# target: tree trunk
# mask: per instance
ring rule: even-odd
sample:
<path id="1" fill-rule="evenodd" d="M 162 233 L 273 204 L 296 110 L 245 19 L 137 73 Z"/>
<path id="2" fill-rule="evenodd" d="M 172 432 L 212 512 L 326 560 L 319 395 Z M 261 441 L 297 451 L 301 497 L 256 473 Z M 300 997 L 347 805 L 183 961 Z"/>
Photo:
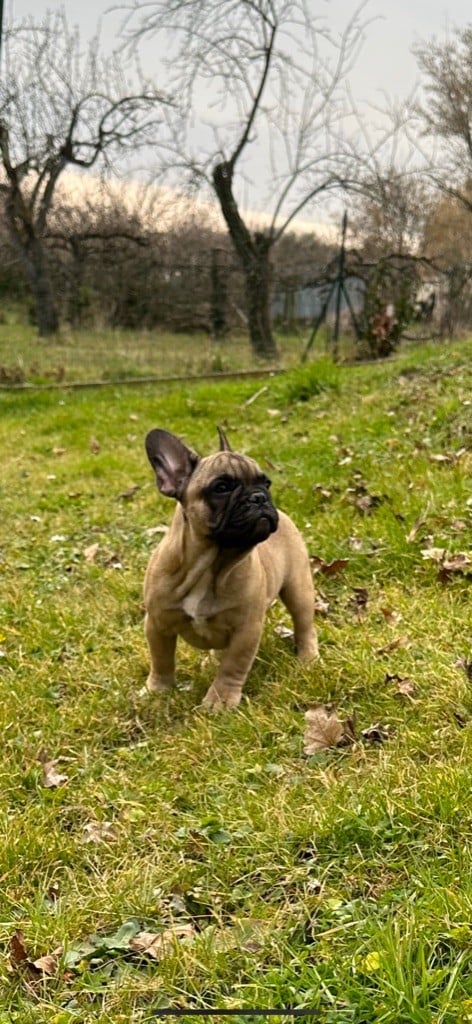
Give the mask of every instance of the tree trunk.
<path id="1" fill-rule="evenodd" d="M 59 326 L 59 320 L 47 264 L 47 256 L 40 241 L 36 238 L 25 254 L 26 266 L 35 304 L 37 325 L 40 336 L 48 336 L 56 333 Z"/>
<path id="2" fill-rule="evenodd" d="M 255 235 L 254 242 L 254 253 L 243 267 L 245 278 L 245 290 L 250 338 L 251 345 L 255 354 L 260 357 L 269 359 L 276 356 L 277 352 L 271 329 L 270 307 L 271 291 L 271 277 L 270 248 L 265 237 L 261 235 Z"/>
<path id="3" fill-rule="evenodd" d="M 213 181 L 218 200 L 243 271 L 245 280 L 245 293 L 251 346 L 256 356 L 271 360 L 278 354 L 271 329 L 270 316 L 271 273 L 270 252 L 273 242 L 272 237 L 257 233 L 252 236 L 241 217 L 232 190 L 233 167 L 228 161 L 215 166 L 213 173 Z"/>

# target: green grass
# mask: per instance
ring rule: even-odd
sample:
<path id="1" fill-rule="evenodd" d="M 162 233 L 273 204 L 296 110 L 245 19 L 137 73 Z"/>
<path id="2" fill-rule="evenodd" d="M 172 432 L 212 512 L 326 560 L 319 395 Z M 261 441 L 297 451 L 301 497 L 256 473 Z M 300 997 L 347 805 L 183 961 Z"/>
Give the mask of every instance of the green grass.
<path id="1" fill-rule="evenodd" d="M 472 342 L 413 350 L 386 364 L 338 369 L 324 362 L 263 382 L 266 389 L 250 404 L 260 382 L 1 394 L 2 522 L 0 577 L 1 730 L 0 975 L 0 1024 L 151 1022 L 153 1008 L 178 1002 L 189 1007 L 311 1006 L 323 1024 L 453 1024 L 472 1020 L 472 803 L 470 797 L 472 742 L 472 683 L 457 659 L 471 657 L 470 579 L 458 572 L 441 582 L 435 562 L 423 559 L 422 548 L 471 551 Z M 275 499 L 298 522 L 313 556 L 350 559 L 341 574 L 316 576 L 329 613 L 317 616 L 322 661 L 303 669 L 273 627 L 288 621 L 281 606 L 270 610 L 261 648 L 239 711 L 209 718 L 197 706 L 211 678 L 211 660 L 181 643 L 179 650 L 179 690 L 164 701 L 140 694 L 149 664 L 142 629 L 141 579 L 156 537 L 147 530 L 170 521 L 172 502 L 158 495 L 142 449 L 145 432 L 157 424 L 176 431 L 203 453 L 216 448 L 216 423 L 223 423 L 234 448 L 253 454 L 272 477 Z M 389 728 L 389 739 L 379 746 L 364 742 L 309 758 L 303 756 L 304 709 L 316 701 L 335 703 L 341 715 L 355 714 L 358 732 L 376 722 Z M 102 944 L 128 920 L 155 933 L 184 921 L 197 929 L 193 942 L 176 944 L 159 962 Z M 64 949 L 50 978 L 33 979 L 25 968 L 9 966 L 9 942 L 20 928 L 30 959 Z M 40 757 L 55 758 L 68 781 L 55 790 L 43 787 Z M 387 674 L 412 678 L 415 694 L 401 697 Z M 95 934 L 96 957 L 80 956 L 79 946 Z M 104 827 L 104 840 L 88 843 L 86 826 Z M 355 587 L 368 590 L 365 614 L 359 614 Z M 85 550 L 98 543 L 94 562 L 86 561 Z"/>
<path id="2" fill-rule="evenodd" d="M 76 331 L 63 327 L 58 335 L 46 339 L 38 337 L 36 328 L 26 323 L 22 309 L 7 309 L 0 320 L 0 384 L 23 383 L 42 385 L 57 382 L 65 383 L 91 381 L 104 382 L 148 377 L 193 376 L 255 368 L 255 362 L 250 350 L 246 335 L 233 335 L 215 343 L 206 333 L 192 334 L 155 331 L 109 329 L 84 331 Z M 286 367 L 296 364 L 300 359 L 306 336 L 297 337 L 280 334 L 277 340 L 279 354 L 277 365 Z M 320 334 L 318 352 L 325 348 L 326 339 Z"/>

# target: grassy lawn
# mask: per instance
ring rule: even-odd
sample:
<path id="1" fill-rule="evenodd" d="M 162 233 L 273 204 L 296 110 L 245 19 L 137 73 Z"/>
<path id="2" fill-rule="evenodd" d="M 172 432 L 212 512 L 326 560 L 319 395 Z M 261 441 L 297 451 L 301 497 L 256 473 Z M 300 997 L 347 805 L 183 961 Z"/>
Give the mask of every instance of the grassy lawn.
<path id="1" fill-rule="evenodd" d="M 205 333 L 191 334 L 157 331 L 107 329 L 75 332 L 64 327 L 56 337 L 44 339 L 38 337 L 36 329 L 25 321 L 24 312 L 9 308 L 0 319 L 0 383 L 50 384 L 56 382 L 112 381 L 150 377 L 192 376 L 251 369 L 255 368 L 246 333 L 215 342 Z M 310 332 L 307 328 L 298 336 L 279 334 L 277 341 L 279 352 L 278 366 L 287 367 L 298 363 Z M 317 340 L 317 351 L 323 351 L 326 346 L 326 335 L 322 330 Z"/>
<path id="2" fill-rule="evenodd" d="M 452 556 L 472 550 L 472 342 L 411 351 L 384 365 L 336 369 L 323 361 L 264 382 L 251 381 L 0 395 L 2 460 L 0 602 L 1 731 L 0 1024 L 150 1022 L 157 1007 L 314 1007 L 322 1024 L 453 1024 L 472 1020 L 472 731 L 470 563 Z M 141 694 L 149 663 L 142 630 L 142 581 L 147 560 L 174 505 L 158 494 L 142 446 L 148 428 L 165 425 L 205 454 L 216 447 L 216 423 L 223 423 L 233 447 L 254 455 L 272 478 L 275 500 L 298 522 L 312 554 L 327 563 L 344 558 L 338 572 L 318 572 L 320 664 L 302 669 L 277 627 L 288 623 L 281 605 L 268 615 L 262 646 L 239 711 L 211 717 L 197 708 L 213 674 L 210 656 L 179 646 L 179 691 L 167 698 Z M 341 717 L 356 716 L 355 744 L 306 757 L 303 752 L 304 711 L 316 702 L 335 704 Z M 156 934 L 154 953 L 139 950 L 136 934 Z M 377 743 L 361 732 L 378 723 Z"/>

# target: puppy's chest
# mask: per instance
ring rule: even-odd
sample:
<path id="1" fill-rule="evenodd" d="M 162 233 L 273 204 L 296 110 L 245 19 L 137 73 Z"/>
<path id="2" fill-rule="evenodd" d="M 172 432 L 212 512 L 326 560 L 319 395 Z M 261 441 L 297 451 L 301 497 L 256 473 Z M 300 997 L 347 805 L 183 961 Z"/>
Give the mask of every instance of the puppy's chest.
<path id="1" fill-rule="evenodd" d="M 222 604 L 215 592 L 213 580 L 205 576 L 185 595 L 180 604 L 181 609 L 190 620 L 193 630 L 202 637 L 211 640 L 215 629 L 215 618 L 222 609 Z"/>

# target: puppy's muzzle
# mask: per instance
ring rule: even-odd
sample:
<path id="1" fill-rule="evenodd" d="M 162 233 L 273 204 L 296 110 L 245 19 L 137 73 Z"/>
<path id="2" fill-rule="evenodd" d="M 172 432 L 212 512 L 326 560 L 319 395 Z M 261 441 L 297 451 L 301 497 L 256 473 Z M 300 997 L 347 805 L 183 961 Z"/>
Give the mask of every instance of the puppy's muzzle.
<path id="1" fill-rule="evenodd" d="M 267 493 L 263 488 L 255 488 L 247 493 L 241 491 L 237 494 L 233 492 L 229 504 L 213 525 L 211 536 L 222 548 L 235 548 L 239 550 L 247 550 L 268 538 L 271 533 L 275 532 L 278 526 L 278 514 Z"/>

